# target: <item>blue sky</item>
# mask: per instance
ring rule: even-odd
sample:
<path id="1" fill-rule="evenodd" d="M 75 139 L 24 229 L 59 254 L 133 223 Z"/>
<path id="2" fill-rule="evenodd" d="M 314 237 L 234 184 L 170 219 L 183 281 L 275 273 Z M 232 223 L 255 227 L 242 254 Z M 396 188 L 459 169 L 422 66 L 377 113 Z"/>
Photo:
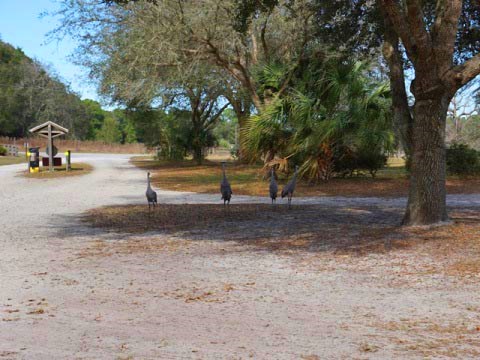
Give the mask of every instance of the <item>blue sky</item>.
<path id="1" fill-rule="evenodd" d="M 73 65 L 68 59 L 75 46 L 71 39 L 65 39 L 60 42 L 55 41 L 46 44 L 46 34 L 50 31 L 55 28 L 58 23 L 56 19 L 49 17 L 40 18 L 40 14 L 45 11 L 55 11 L 58 7 L 54 0 L 0 0 L 0 35 L 2 40 L 22 49 L 28 56 L 39 60 L 43 63 L 51 65 L 60 76 L 64 82 L 68 83 L 75 92 L 79 93 L 82 98 L 89 98 L 98 100 L 95 87 L 88 83 L 85 70 L 78 66 Z"/>

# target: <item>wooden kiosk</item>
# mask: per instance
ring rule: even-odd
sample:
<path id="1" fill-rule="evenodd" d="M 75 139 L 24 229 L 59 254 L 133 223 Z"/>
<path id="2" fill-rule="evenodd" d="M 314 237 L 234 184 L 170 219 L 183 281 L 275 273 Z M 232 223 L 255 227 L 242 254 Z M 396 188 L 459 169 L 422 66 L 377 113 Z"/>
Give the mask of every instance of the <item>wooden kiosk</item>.
<path id="1" fill-rule="evenodd" d="M 47 138 L 47 152 L 49 157 L 49 161 L 48 166 L 51 173 L 54 169 L 53 139 L 60 136 L 68 134 L 69 130 L 51 121 L 48 121 L 44 123 L 33 128 L 29 130 L 32 134 L 37 134 L 42 137 Z"/>

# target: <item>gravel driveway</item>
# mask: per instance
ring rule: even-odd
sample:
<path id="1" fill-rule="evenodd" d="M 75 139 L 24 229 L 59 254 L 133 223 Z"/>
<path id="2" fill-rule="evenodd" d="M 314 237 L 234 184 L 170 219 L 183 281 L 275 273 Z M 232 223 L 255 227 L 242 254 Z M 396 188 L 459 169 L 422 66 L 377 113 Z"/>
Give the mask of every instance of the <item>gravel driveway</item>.
<path id="1" fill-rule="evenodd" d="M 451 357 L 476 358 L 480 351 L 475 325 L 480 327 L 480 301 L 478 297 L 478 282 L 464 283 L 435 275 L 423 275 L 406 284 L 395 282 L 394 264 L 416 261 L 407 252 L 393 255 L 374 254 L 340 263 L 324 254 L 313 267 L 304 264 L 304 257 L 256 250 L 230 242 L 184 240 L 180 235 L 135 235 L 115 234 L 87 227 L 79 221 L 83 211 L 105 205 L 145 203 L 146 173 L 131 167 L 127 155 L 78 154 L 73 160 L 91 163 L 95 168 L 91 175 L 46 180 L 30 179 L 18 175 L 24 165 L 0 166 L 0 255 L 0 359 L 218 359 L 339 359 Z M 389 208 L 403 207 L 406 199 L 310 198 L 293 201 L 333 206 L 379 206 Z M 159 201 L 173 203 L 219 202 L 219 196 L 159 191 Z M 480 195 L 449 196 L 449 206 L 477 208 L 480 204 Z M 454 329 L 467 323 L 463 334 L 430 330 L 435 327 Z M 236 196 L 234 202 L 266 202 L 267 199 Z"/>

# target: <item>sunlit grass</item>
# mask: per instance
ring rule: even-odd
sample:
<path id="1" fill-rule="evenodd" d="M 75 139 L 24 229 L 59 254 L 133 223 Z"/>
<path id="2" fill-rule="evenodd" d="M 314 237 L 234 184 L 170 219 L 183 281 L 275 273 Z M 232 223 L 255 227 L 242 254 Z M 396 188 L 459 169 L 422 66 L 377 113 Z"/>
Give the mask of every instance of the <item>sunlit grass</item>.
<path id="1" fill-rule="evenodd" d="M 336 196 L 359 197 L 398 197 L 407 195 L 409 182 L 403 159 L 389 159 L 388 166 L 378 172 L 374 179 L 367 174 L 348 178 L 334 178 L 327 182 L 312 184 L 302 181 L 298 182 L 295 196 Z M 202 165 L 197 165 L 191 161 L 156 161 L 149 157 L 137 157 L 132 159 L 132 163 L 138 167 L 152 173 L 152 182 L 156 187 L 169 190 L 186 191 L 201 193 L 218 193 L 222 174 L 220 162 L 207 161 Z M 227 166 L 227 175 L 232 187 L 234 196 L 239 195 L 268 196 L 269 181 L 261 165 L 248 165 L 229 162 Z M 448 177 L 446 190 L 450 193 L 475 193 L 480 192 L 480 179 L 475 177 L 469 178 Z M 290 177 L 281 173 L 278 180 L 280 190 Z"/>
<path id="2" fill-rule="evenodd" d="M 22 156 L 15 157 L 13 156 L 0 156 L 0 166 L 5 165 L 9 165 L 22 163 L 22 162 L 26 163 L 26 159 Z"/>

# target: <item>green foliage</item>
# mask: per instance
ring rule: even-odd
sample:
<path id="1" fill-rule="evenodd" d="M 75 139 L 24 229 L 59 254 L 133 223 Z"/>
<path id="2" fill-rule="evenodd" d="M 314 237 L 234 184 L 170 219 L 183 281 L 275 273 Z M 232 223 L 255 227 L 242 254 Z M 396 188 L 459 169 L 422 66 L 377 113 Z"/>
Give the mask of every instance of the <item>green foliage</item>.
<path id="1" fill-rule="evenodd" d="M 446 154 L 447 172 L 451 174 L 458 175 L 471 175 L 476 174 L 480 172 L 480 155 L 478 151 L 469 147 L 468 145 L 462 144 L 454 143 L 446 150 Z"/>
<path id="2" fill-rule="evenodd" d="M 362 149 L 352 152 L 349 148 L 338 149 L 335 157 L 333 161 L 334 172 L 341 176 L 353 176 L 355 172 L 364 171 L 368 171 L 372 177 L 375 177 L 378 170 L 380 170 L 386 166 L 388 158 L 389 157 L 380 151 L 372 151 L 369 149 Z"/>
<path id="3" fill-rule="evenodd" d="M 137 141 L 137 137 L 136 130 L 133 123 L 127 119 L 127 120 L 123 128 L 122 134 L 123 136 L 123 141 L 121 142 L 128 144 L 136 143 Z"/>
<path id="4" fill-rule="evenodd" d="M 200 143 L 200 148 L 212 146 L 216 144 L 215 138 L 211 131 L 207 129 L 195 129 L 191 120 L 191 112 L 179 109 L 172 109 L 167 113 L 161 110 L 151 109 L 139 109 L 131 112 L 130 116 L 137 129 L 140 139 L 143 142 L 148 146 L 157 148 L 157 157 L 164 159 L 179 160 L 183 159 L 188 155 L 193 155 L 198 143 Z"/>
<path id="5" fill-rule="evenodd" d="M 0 156 L 6 156 L 8 151 L 6 148 L 0 145 Z"/>
<path id="6" fill-rule="evenodd" d="M 97 134 L 101 129 L 105 120 L 105 116 L 106 112 L 102 109 L 100 104 L 96 101 L 90 99 L 86 99 L 82 101 L 82 103 L 85 109 L 88 120 L 88 131 L 85 139 L 92 140 L 97 140 Z"/>
<path id="7" fill-rule="evenodd" d="M 317 36 L 319 40 L 325 43 L 336 45 L 340 44 L 343 51 L 366 55 L 370 55 L 379 48 L 383 39 L 384 21 L 382 14 L 379 10 L 378 1 L 362 0 L 351 1 L 347 0 L 328 1 L 320 0 L 313 0 L 310 5 L 317 11 Z M 480 52 L 480 7 L 478 0 L 462 0 L 462 10 L 458 24 L 457 38 L 454 55 L 456 62 L 462 62 Z M 421 4 L 427 30 L 430 34 L 435 23 L 435 18 L 439 16 L 438 12 L 444 9 L 438 6 L 439 2 L 435 0 L 423 0 Z M 399 2 L 401 7 L 406 6 L 404 2 Z"/>
<path id="8" fill-rule="evenodd" d="M 111 115 L 105 116 L 105 118 L 101 128 L 96 135 L 96 139 L 108 143 L 120 143 L 122 136 L 122 134 L 119 128 L 119 124 L 116 118 Z"/>
<path id="9" fill-rule="evenodd" d="M 134 125 L 127 115 L 125 110 L 117 109 L 111 111 L 103 110 L 100 103 L 93 100 L 87 99 L 82 101 L 82 104 L 86 111 L 86 115 L 89 125 L 87 137 L 88 140 L 95 140 L 104 141 L 110 143 L 133 143 L 137 142 L 137 133 Z"/>
<path id="10" fill-rule="evenodd" d="M 292 85 L 286 95 L 274 98 L 261 114 L 252 117 L 246 127 L 244 145 L 252 160 L 262 157 L 267 163 L 276 157 L 300 165 L 300 174 L 311 181 L 326 180 L 335 173 L 339 175 L 351 174 L 356 170 L 367 170 L 374 176 L 375 172 L 385 164 L 386 156 L 394 147 L 389 91 L 388 85 L 378 82 L 367 76 L 366 66 L 360 63 L 342 62 L 337 59 L 333 59 L 320 63 L 312 62 L 298 77 L 292 80 Z M 278 78 L 282 76 L 280 71 L 272 71 L 268 68 L 259 81 L 274 88 Z M 271 74 L 270 79 L 266 79 L 264 74 Z"/>
<path id="11" fill-rule="evenodd" d="M 0 136 L 19 137 L 29 136 L 28 129 L 43 122 L 50 120 L 60 124 L 69 129 L 69 137 L 82 140 L 100 140 L 108 142 L 136 142 L 136 135 L 134 127 L 128 123 L 123 110 L 116 110 L 112 112 L 103 110 L 98 102 L 91 100 L 80 100 L 79 96 L 62 83 L 54 73 L 45 66 L 29 58 L 20 50 L 0 41 L 0 77 L 2 81 L 0 95 Z"/>
<path id="12" fill-rule="evenodd" d="M 0 136 L 20 137 L 28 135 L 28 129 L 33 126 L 45 121 L 52 120 L 70 129 L 70 137 L 77 138 L 85 138 L 88 126 L 84 109 L 78 96 L 62 83 L 52 70 L 37 61 L 30 59 L 21 51 L 4 42 L 0 41 L 0 77 L 2 81 L 0 95 Z"/>
<path id="13" fill-rule="evenodd" d="M 218 140 L 219 146 L 231 149 L 236 143 L 236 131 L 238 124 L 238 120 L 235 113 L 232 109 L 226 109 L 222 114 L 218 123 L 213 130 L 213 136 Z"/>
<path id="14" fill-rule="evenodd" d="M 234 23 L 234 29 L 241 33 L 246 33 L 249 28 L 250 23 L 252 22 L 252 18 L 257 17 L 259 13 L 272 11 L 275 6 L 280 2 L 277 0 L 239 0 L 236 4 L 235 10 Z"/>

